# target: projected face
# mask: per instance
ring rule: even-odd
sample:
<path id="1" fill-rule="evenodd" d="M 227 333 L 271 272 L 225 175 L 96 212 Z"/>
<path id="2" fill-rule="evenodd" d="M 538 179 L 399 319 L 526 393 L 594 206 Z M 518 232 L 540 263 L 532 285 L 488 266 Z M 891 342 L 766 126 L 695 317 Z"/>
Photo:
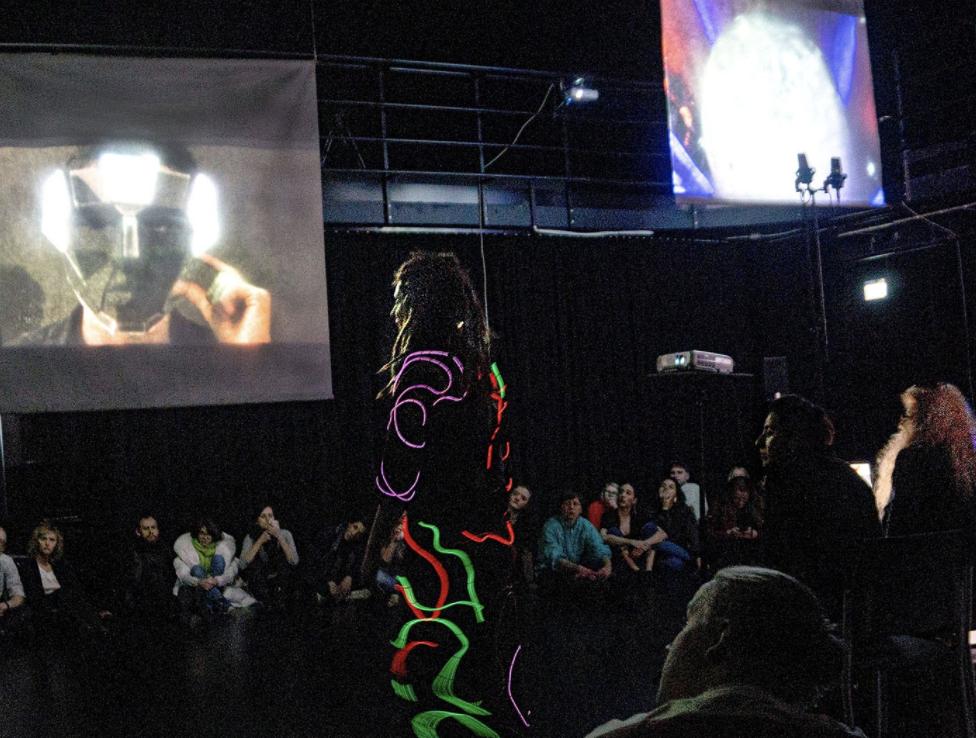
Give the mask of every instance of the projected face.
<path id="1" fill-rule="evenodd" d="M 190 255 L 203 253 L 217 238 L 215 186 L 205 175 L 193 174 L 194 165 L 187 154 L 180 163 L 166 162 L 162 153 L 149 146 L 122 145 L 85 151 L 69 161 L 66 170 L 51 173 L 42 186 L 42 231 L 64 257 L 67 278 L 78 299 L 107 332 L 146 332 L 165 317 L 165 304 Z"/>

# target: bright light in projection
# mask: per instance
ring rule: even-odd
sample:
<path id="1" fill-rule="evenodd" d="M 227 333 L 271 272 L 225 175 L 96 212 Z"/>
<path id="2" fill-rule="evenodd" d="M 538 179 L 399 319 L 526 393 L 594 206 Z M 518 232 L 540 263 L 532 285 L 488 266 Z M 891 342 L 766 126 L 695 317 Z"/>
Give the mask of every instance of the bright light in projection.
<path id="1" fill-rule="evenodd" d="M 864 297 L 865 301 L 873 301 L 885 299 L 888 295 L 888 285 L 885 277 L 864 282 L 863 287 Z"/>
<path id="2" fill-rule="evenodd" d="M 216 244 L 220 236 L 220 223 L 218 213 L 218 199 L 217 188 L 213 180 L 206 175 L 199 174 L 194 178 L 187 204 L 187 216 L 192 229 L 191 249 L 194 256 L 200 256 Z"/>
<path id="3" fill-rule="evenodd" d="M 811 166 L 826 174 L 831 156 L 853 161 L 849 151 L 849 135 L 844 111 L 823 54 L 799 27 L 758 12 L 741 15 L 717 38 L 704 69 L 701 90 L 702 143 L 711 166 L 718 198 L 757 201 L 795 200 L 794 179 L 797 152 L 806 152 Z"/>
<path id="4" fill-rule="evenodd" d="M 67 251 L 71 236 L 71 219 L 72 206 L 67 182 L 64 173 L 60 171 L 55 171 L 44 180 L 41 189 L 41 230 L 45 237 L 62 253 Z"/>
<path id="5" fill-rule="evenodd" d="M 98 160 L 98 170 L 104 190 L 103 200 L 124 205 L 143 206 L 150 204 L 155 198 L 157 179 L 160 167 L 160 158 L 151 152 L 137 155 L 108 152 L 101 155 Z"/>

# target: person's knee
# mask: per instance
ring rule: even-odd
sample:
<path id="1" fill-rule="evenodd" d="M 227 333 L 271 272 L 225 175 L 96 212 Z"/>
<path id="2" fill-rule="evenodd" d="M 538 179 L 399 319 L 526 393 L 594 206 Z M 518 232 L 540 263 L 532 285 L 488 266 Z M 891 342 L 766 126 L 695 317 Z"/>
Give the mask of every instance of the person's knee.
<path id="1" fill-rule="evenodd" d="M 219 576 L 223 574 L 226 567 L 226 563 L 222 555 L 218 554 L 213 557 L 211 565 L 211 572 L 213 576 Z"/>
<path id="2" fill-rule="evenodd" d="M 190 570 L 190 574 L 195 578 L 204 578 L 206 575 L 206 573 L 202 566 L 198 565 L 194 565 Z"/>

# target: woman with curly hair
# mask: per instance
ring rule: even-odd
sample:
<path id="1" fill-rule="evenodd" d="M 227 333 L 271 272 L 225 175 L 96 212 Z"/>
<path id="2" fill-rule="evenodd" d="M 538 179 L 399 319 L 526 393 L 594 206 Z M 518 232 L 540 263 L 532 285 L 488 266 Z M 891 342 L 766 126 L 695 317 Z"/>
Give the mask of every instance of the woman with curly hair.
<path id="1" fill-rule="evenodd" d="M 878 455 L 874 493 L 879 514 L 885 521 L 888 535 L 901 535 L 931 531 L 962 529 L 976 539 L 976 515 L 974 511 L 974 488 L 976 484 L 976 418 L 959 389 L 949 383 L 941 383 L 911 386 L 901 396 L 903 411 L 898 429 Z"/>

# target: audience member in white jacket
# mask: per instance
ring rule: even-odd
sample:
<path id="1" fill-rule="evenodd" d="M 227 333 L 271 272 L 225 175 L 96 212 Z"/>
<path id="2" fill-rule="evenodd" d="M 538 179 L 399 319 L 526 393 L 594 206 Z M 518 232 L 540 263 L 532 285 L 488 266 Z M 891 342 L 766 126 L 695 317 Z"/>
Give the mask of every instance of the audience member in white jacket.
<path id="1" fill-rule="evenodd" d="M 244 590 L 233 585 L 239 573 L 239 560 L 235 557 L 236 545 L 234 537 L 222 532 L 210 519 L 200 519 L 174 542 L 175 557 L 174 563 L 177 579 L 173 592 L 179 599 L 185 613 L 210 620 L 226 611 L 230 607 L 250 607 L 256 600 Z"/>

